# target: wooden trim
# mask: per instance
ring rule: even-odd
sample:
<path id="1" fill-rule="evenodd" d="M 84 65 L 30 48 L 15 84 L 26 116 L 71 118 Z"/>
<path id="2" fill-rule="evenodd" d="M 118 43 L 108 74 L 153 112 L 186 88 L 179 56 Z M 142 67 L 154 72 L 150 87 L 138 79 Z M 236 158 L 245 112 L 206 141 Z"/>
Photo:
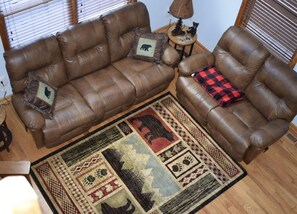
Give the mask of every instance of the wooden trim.
<path id="1" fill-rule="evenodd" d="M 291 122 L 289 126 L 289 133 L 292 135 L 296 138 L 297 138 L 297 126 Z"/>
<path id="2" fill-rule="evenodd" d="M 70 4 L 71 8 L 71 24 L 77 24 L 78 22 L 78 17 L 77 4 L 77 0 L 71 0 L 70 2 L 71 6 Z"/>
<path id="3" fill-rule="evenodd" d="M 291 130 L 295 133 L 297 134 L 297 126 L 293 123 L 291 121 L 290 126 L 290 130 Z"/>
<path id="4" fill-rule="evenodd" d="M 11 101 L 12 94 L 9 95 L 4 98 L 1 98 L 0 101 L 0 105 L 6 105 L 10 103 Z"/>
<path id="5" fill-rule="evenodd" d="M 297 50 L 296 50 L 292 59 L 290 63 L 291 64 L 289 64 L 292 69 L 294 68 L 297 62 Z"/>
<path id="6" fill-rule="evenodd" d="M 248 2 L 248 0 L 242 0 L 242 3 L 238 14 L 235 22 L 235 26 L 239 26 L 240 24 L 245 10 Z"/>
<path id="7" fill-rule="evenodd" d="M 0 15 L 0 33 L 3 46 L 3 47 L 5 51 L 10 49 L 9 38 L 8 40 L 7 31 L 6 24 L 4 18 L 4 16 L 2 15 Z"/>

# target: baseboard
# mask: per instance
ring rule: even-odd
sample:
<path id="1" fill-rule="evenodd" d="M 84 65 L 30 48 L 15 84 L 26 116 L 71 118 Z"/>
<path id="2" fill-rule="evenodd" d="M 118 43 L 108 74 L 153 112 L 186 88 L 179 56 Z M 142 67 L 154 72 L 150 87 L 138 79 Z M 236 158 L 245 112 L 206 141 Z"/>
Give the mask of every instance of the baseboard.
<path id="1" fill-rule="evenodd" d="M 291 123 L 289 127 L 289 130 L 287 134 L 287 138 L 294 144 L 296 144 L 297 142 L 297 126 L 295 124 Z"/>
<path id="2" fill-rule="evenodd" d="M 0 105 L 4 105 L 8 103 L 6 102 L 10 102 L 11 100 L 12 95 L 9 95 L 4 98 L 1 98 L 0 101 Z"/>

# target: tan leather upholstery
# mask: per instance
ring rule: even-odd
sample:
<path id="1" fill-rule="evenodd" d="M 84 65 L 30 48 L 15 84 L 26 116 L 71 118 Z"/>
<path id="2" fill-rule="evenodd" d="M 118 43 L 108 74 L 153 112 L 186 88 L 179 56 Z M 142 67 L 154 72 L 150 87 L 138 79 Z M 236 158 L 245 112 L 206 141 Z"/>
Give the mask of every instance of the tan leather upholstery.
<path id="1" fill-rule="evenodd" d="M 208 52 L 200 54 L 194 55 L 182 61 L 179 66 L 179 75 L 177 83 L 177 96 L 180 101 L 197 120 L 201 125 L 205 126 L 214 138 L 224 149 L 229 155 L 238 161 L 244 160 L 247 163 L 251 162 L 254 158 L 279 139 L 288 131 L 290 121 L 294 118 L 297 112 L 297 73 L 293 71 L 290 67 L 271 55 L 267 49 L 255 38 L 243 29 L 236 27 L 230 27 L 223 35 L 212 53 Z M 215 100 L 190 76 L 193 72 L 198 71 L 205 67 L 215 65 L 232 83 L 244 91 L 246 98 L 242 101 L 223 108 L 217 104 Z"/>
<path id="2" fill-rule="evenodd" d="M 34 138 L 37 147 L 52 147 L 64 142 L 88 130 L 91 126 L 104 120 L 126 109 L 139 102 L 160 92 L 166 88 L 174 77 L 174 71 L 172 67 L 178 63 L 178 53 L 169 46 L 162 55 L 163 65 L 127 58 L 133 40 L 135 27 L 143 27 L 150 30 L 148 11 L 143 3 L 139 2 L 123 7 L 108 14 L 102 18 L 96 19 L 76 25 L 54 37 L 45 38 L 21 48 L 8 51 L 4 54 L 13 92 L 12 102 L 17 113 Z M 45 119 L 42 114 L 34 110 L 23 103 L 23 97 L 29 72 L 33 72 L 58 88 L 53 120 Z"/>
<path id="3" fill-rule="evenodd" d="M 58 33 L 57 36 L 63 55 L 66 66 L 69 79 L 74 79 L 85 75 L 100 69 L 110 64 L 110 57 L 109 48 L 107 43 L 107 39 L 105 35 L 105 29 L 102 20 L 96 20 L 92 21 L 73 26 L 72 28 L 62 33 Z"/>
<path id="4" fill-rule="evenodd" d="M 146 7 L 145 7 L 140 2 L 136 4 L 131 4 L 125 7 L 121 10 L 115 11 L 117 12 L 112 12 L 102 18 L 104 22 L 105 28 L 110 50 L 111 61 L 114 62 L 127 56 L 130 50 L 134 35 L 133 29 L 136 27 L 144 28 L 150 31 L 150 24 L 149 15 Z"/>

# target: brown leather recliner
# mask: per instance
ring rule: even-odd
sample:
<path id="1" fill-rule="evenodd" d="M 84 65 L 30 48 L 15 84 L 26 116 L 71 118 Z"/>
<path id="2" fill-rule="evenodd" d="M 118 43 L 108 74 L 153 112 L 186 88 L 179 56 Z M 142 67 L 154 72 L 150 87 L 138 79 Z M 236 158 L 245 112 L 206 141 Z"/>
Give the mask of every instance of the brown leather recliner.
<path id="1" fill-rule="evenodd" d="M 206 128 L 213 137 L 231 157 L 238 161 L 242 161 L 249 163 L 258 155 L 283 136 L 288 131 L 290 122 L 295 117 L 297 110 L 297 74 L 287 65 L 269 53 L 262 43 L 242 28 L 232 26 L 223 35 L 212 53 L 208 52 L 200 54 L 194 55 L 182 61 L 179 65 L 179 76 L 177 82 L 177 96 L 182 105 L 187 109 L 200 124 Z M 191 74 L 209 66 L 215 66 L 227 78 L 236 86 L 245 93 L 244 100 L 230 105 L 226 107 L 221 107 L 217 103 L 191 76 Z"/>
<path id="2" fill-rule="evenodd" d="M 163 63 L 159 64 L 133 59 L 127 57 L 134 37 L 134 28 L 138 27 L 150 30 L 150 24 L 149 15 L 146 7 L 141 1 L 123 7 L 108 14 L 101 18 L 75 25 L 69 29 L 54 36 L 42 39 L 24 47 L 8 51 L 4 55 L 13 92 L 12 101 L 14 108 L 25 125 L 33 135 L 37 147 L 52 147 L 64 142 L 86 131 L 96 124 L 130 107 L 134 104 L 146 99 L 162 91 L 169 85 L 175 74 L 173 66 L 178 62 L 178 53 L 169 45 L 162 57 Z M 40 77 L 58 89 L 53 119 L 47 119 L 37 111 L 24 104 L 23 99 L 29 72 L 33 72 Z"/>

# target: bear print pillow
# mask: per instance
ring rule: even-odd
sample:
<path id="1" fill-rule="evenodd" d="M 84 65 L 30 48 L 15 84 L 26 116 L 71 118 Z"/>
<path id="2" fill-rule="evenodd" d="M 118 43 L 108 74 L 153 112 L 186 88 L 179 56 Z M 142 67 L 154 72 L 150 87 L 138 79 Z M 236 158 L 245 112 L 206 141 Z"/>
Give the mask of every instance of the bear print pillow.
<path id="1" fill-rule="evenodd" d="M 52 86 L 44 81 L 39 77 L 34 75 L 31 73 L 29 73 L 29 77 L 26 83 L 27 87 L 24 96 L 24 103 L 34 109 L 40 112 L 45 115 L 45 117 L 49 119 L 53 119 L 53 113 L 56 96 L 56 88 Z"/>
<path id="2" fill-rule="evenodd" d="M 129 57 L 136 59 L 138 59 L 151 62 L 155 62 L 159 64 L 162 62 L 161 58 L 164 51 L 167 46 L 168 36 L 164 33 L 156 33 L 146 32 L 144 29 L 140 28 L 135 28 L 134 33 L 135 31 L 135 35 L 131 50 L 128 56 Z"/>

